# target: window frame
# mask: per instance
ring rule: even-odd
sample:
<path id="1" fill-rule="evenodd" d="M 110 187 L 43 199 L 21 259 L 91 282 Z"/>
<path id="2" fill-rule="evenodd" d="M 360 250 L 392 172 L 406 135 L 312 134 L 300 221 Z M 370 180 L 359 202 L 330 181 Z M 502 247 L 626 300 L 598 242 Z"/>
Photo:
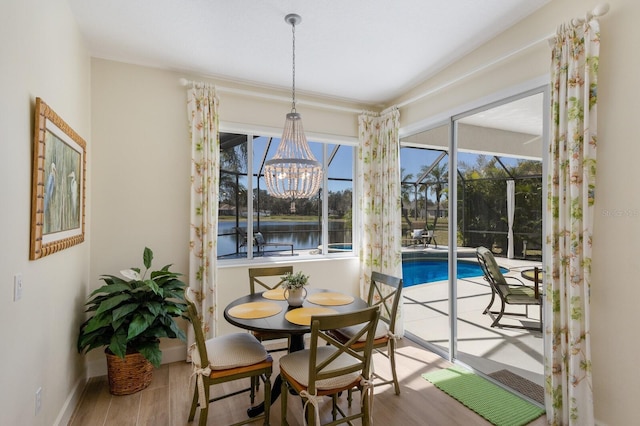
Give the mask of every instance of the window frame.
<path id="1" fill-rule="evenodd" d="M 351 258 L 356 257 L 359 249 L 359 235 L 356 233 L 359 213 L 357 187 L 357 163 L 359 142 L 357 138 L 339 135 L 333 135 L 310 132 L 305 132 L 307 139 L 312 142 L 322 144 L 323 157 L 319 159 L 325 172 L 323 178 L 322 188 L 328 188 L 328 176 L 326 172 L 328 168 L 328 145 L 341 145 L 353 147 L 352 162 L 352 231 L 352 251 L 344 253 L 338 252 L 328 252 L 328 191 L 322 191 L 322 231 L 321 238 L 322 252 L 317 254 L 299 253 L 295 256 L 290 257 L 274 256 L 254 256 L 254 244 L 250 238 L 247 245 L 247 256 L 240 258 L 217 258 L 218 266 L 233 266 L 245 264 L 265 263 L 306 261 L 337 258 Z M 247 125 L 220 122 L 219 133 L 233 133 L 247 135 L 247 144 L 255 136 L 281 138 L 283 129 L 274 128 L 265 126 Z M 253 192 L 254 188 L 253 179 L 253 170 L 248 170 L 247 189 L 247 218 L 253 217 Z M 249 165 L 253 165 L 253 149 L 247 149 L 247 161 Z M 247 233 L 253 232 L 253 221 L 247 219 Z M 216 239 L 218 232 L 216 228 Z"/>

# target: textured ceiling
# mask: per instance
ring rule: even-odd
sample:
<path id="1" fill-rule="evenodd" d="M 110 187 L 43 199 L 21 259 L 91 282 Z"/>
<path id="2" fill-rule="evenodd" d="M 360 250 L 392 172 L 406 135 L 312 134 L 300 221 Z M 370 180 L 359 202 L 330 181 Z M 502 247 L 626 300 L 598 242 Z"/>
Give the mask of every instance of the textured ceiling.
<path id="1" fill-rule="evenodd" d="M 290 90 L 292 77 L 292 30 L 283 18 L 288 12 L 302 15 L 302 23 L 296 27 L 296 88 L 299 93 L 313 94 L 371 105 L 383 105 L 409 90 L 544 5 L 549 0 L 400 0 L 393 2 L 386 0 L 149 0 L 69 0 L 70 5 L 92 56 L 124 62 L 180 71 L 190 74 Z"/>

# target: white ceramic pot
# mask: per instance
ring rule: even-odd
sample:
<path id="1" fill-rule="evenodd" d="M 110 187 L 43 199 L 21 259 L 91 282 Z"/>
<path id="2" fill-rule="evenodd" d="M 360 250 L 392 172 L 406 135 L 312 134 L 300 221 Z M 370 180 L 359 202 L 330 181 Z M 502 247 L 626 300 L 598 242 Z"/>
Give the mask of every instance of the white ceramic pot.
<path id="1" fill-rule="evenodd" d="M 303 287 L 298 288 L 290 289 L 285 289 L 284 295 L 289 305 L 293 307 L 298 307 L 302 306 L 305 299 L 307 295 L 307 290 Z"/>

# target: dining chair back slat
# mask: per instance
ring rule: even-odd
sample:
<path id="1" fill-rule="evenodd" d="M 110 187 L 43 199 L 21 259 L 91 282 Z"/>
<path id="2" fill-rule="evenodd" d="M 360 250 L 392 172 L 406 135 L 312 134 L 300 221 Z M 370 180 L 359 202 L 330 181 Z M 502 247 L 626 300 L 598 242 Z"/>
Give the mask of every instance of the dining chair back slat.
<path id="1" fill-rule="evenodd" d="M 310 426 L 319 422 L 319 404 L 318 397 L 330 395 L 332 399 L 333 424 L 348 423 L 360 418 L 363 425 L 370 425 L 370 408 L 373 392 L 370 380 L 373 344 L 376 328 L 380 313 L 379 307 L 375 306 L 354 312 L 315 316 L 311 317 L 311 337 L 309 349 L 292 353 L 280 358 L 280 369 L 282 378 L 281 405 L 283 424 L 286 424 L 287 404 L 287 395 L 290 389 L 312 405 L 303 415 Z M 337 393 L 356 387 L 363 393 L 362 411 L 345 413 L 337 404 Z M 346 342 L 337 339 L 327 331 L 343 327 L 355 327 L 361 330 Z M 364 336 L 367 336 L 362 350 L 355 350 L 352 344 Z M 338 412 L 341 417 L 337 419 Z"/>
<path id="2" fill-rule="evenodd" d="M 281 277 L 289 273 L 293 273 L 293 266 L 274 266 L 276 267 L 253 268 L 249 268 L 250 290 L 250 294 L 254 294 L 261 291 L 271 290 L 282 286 L 283 280 L 279 279 L 273 280 L 268 278 Z"/>

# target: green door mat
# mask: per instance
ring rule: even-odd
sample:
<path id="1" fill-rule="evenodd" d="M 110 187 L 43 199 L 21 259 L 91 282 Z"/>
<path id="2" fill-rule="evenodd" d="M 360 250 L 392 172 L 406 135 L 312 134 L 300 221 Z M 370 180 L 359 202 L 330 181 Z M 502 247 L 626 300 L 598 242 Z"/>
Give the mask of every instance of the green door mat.
<path id="1" fill-rule="evenodd" d="M 534 420 L 546 412 L 543 409 L 507 391 L 485 379 L 467 370 L 455 366 L 423 374 L 422 377 L 492 423 L 497 426 L 522 426 Z"/>

